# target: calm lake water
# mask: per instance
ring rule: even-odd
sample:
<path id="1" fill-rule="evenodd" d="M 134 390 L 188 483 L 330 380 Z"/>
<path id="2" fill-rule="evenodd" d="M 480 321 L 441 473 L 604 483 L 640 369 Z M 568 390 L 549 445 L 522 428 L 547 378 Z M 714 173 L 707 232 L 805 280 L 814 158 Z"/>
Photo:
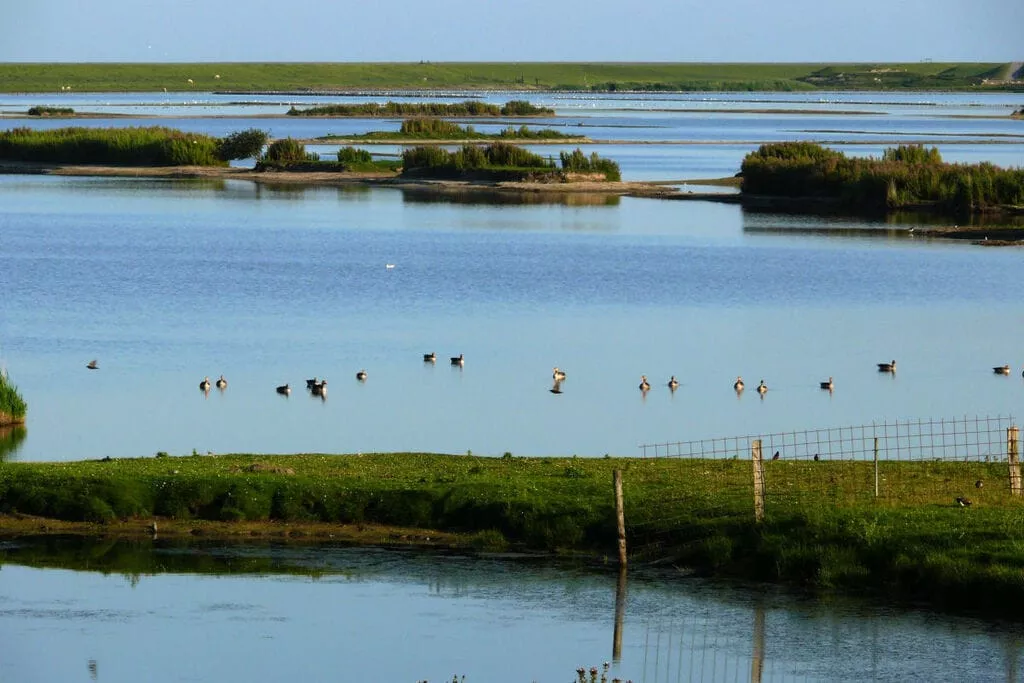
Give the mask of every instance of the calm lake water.
<path id="1" fill-rule="evenodd" d="M 248 182 L 0 176 L 0 361 L 30 404 L 26 431 L 0 436 L 0 458 L 31 461 L 146 456 L 156 453 L 433 451 L 495 455 L 639 455 L 638 444 L 868 423 L 889 419 L 1019 414 L 1024 397 L 1024 252 L 922 238 L 900 225 L 854 219 L 743 212 L 738 206 L 698 202 L 582 197 L 430 195 L 404 190 L 257 186 Z M 576 668 L 612 660 L 616 581 L 610 573 L 548 564 L 336 548 L 125 547 L 110 543 L 71 549 L 51 540 L 44 548 L 0 546 L 0 681 L 338 680 L 512 682 L 572 680 Z M 800 681 L 1021 680 L 1020 631 L 980 621 L 710 583 L 678 575 L 638 573 L 629 580 L 621 656 L 610 673 L 637 681 L 743 680 Z M 932 138 L 948 160 L 1024 165 L 1024 124 L 999 118 L 1024 105 L 1023 95 L 748 94 L 530 97 L 559 109 L 553 124 L 630 142 L 593 148 L 621 162 L 625 178 L 690 179 L 731 175 L 758 140 L 820 139 L 856 154 L 880 154 L 883 142 Z M 82 125 L 171 125 L 219 135 L 255 125 L 298 137 L 369 130 L 393 122 L 246 118 L 324 100 L 287 96 L 78 95 L 0 97 L 0 113 L 49 102 L 94 111 L 172 117 L 75 120 Z M 731 391 L 736 375 L 771 386 L 765 398 Z M 305 378 L 329 379 L 326 401 L 307 395 Z M 230 386 L 204 394 L 197 384 L 224 373 Z M 548 392 L 556 364 L 569 374 L 558 396 Z M 898 376 L 878 375 L 874 363 L 899 359 Z M 69 123 L 4 118 L 0 127 Z M 739 113 L 753 109 L 807 109 L 800 115 Z M 642 373 L 655 385 L 645 396 L 636 389 Z M 993 365 L 1013 365 L 1011 377 L 994 376 Z M 274 393 L 285 382 L 295 389 L 289 399 Z M 682 383 L 674 394 L 664 385 L 672 374 Z M 834 394 L 817 388 L 832 375 Z M 821 112 L 867 110 L 870 116 Z M 447 363 L 462 352 L 464 368 Z M 435 350 L 437 365 L 420 360 Z"/>
<path id="2" fill-rule="evenodd" d="M 611 663 L 610 675 L 639 682 L 678 681 L 726 682 L 756 680 L 784 682 L 851 681 L 1019 680 L 1024 670 L 1019 629 L 969 618 L 886 608 L 868 603 L 793 596 L 779 591 L 710 582 L 670 573 L 633 572 L 622 596 L 620 657 L 613 657 L 617 583 L 615 575 L 568 566 L 376 550 L 229 547 L 180 548 L 158 543 L 152 552 L 106 543 L 70 550 L 51 540 L 47 548 L 2 546 L 0 580 L 0 679 L 22 683 L 95 680 L 107 683 L 231 680 L 262 681 L 298 680 L 449 681 L 454 673 L 470 683 L 568 683 L 577 668 Z M 89 570 L 40 568 L 66 563 Z"/>

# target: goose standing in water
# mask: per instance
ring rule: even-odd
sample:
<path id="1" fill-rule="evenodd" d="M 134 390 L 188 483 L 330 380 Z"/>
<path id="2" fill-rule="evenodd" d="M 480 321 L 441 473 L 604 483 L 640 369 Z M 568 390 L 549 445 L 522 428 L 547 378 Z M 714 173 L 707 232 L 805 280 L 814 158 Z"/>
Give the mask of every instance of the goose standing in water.
<path id="1" fill-rule="evenodd" d="M 227 382 L 222 373 L 215 384 L 217 388 L 221 390 L 225 389 L 227 386 Z"/>
<path id="2" fill-rule="evenodd" d="M 734 383 L 733 387 L 736 392 L 740 392 L 744 390 L 745 385 L 742 379 L 739 375 Z"/>
<path id="3" fill-rule="evenodd" d="M 554 380 L 560 381 L 566 379 L 566 373 L 559 369 L 557 366 L 553 368 L 553 374 L 552 376 Z"/>
<path id="4" fill-rule="evenodd" d="M 1011 372 L 1009 365 L 1005 365 L 1000 367 L 994 367 L 993 370 L 995 374 L 999 374 L 1009 376 Z"/>
<path id="5" fill-rule="evenodd" d="M 464 355 L 460 353 L 459 357 L 451 357 L 450 360 L 451 365 L 456 366 L 460 366 L 460 367 L 464 365 Z"/>
<path id="6" fill-rule="evenodd" d="M 367 372 L 365 370 L 361 370 L 356 373 L 356 378 L 357 380 L 362 382 L 366 381 L 366 380 L 368 376 Z"/>
<path id="7" fill-rule="evenodd" d="M 762 379 L 759 384 L 757 388 L 757 392 L 763 396 L 768 390 L 768 388 L 763 379 Z"/>
<path id="8" fill-rule="evenodd" d="M 888 373 L 895 373 L 896 367 L 896 361 L 894 358 L 891 362 L 887 363 L 878 363 L 877 366 L 879 372 Z"/>
<path id="9" fill-rule="evenodd" d="M 276 393 L 287 396 L 290 395 L 291 390 L 289 384 L 287 384 L 276 387 Z"/>
<path id="10" fill-rule="evenodd" d="M 645 392 L 650 389 L 650 385 L 645 375 L 641 375 L 641 381 L 639 387 L 640 391 Z"/>
<path id="11" fill-rule="evenodd" d="M 210 390 L 211 384 L 207 375 L 199 384 L 199 387 L 202 391 L 207 392 Z"/>
<path id="12" fill-rule="evenodd" d="M 667 384 L 668 388 L 673 392 L 677 389 L 679 385 L 678 381 L 673 374 Z"/>
<path id="13" fill-rule="evenodd" d="M 428 354 L 423 354 L 423 361 L 427 363 L 436 363 L 436 353 L 432 352 Z"/>
<path id="14" fill-rule="evenodd" d="M 91 370 L 94 370 L 99 369 L 98 362 L 98 360 L 94 359 L 89 362 L 86 367 Z"/>
<path id="15" fill-rule="evenodd" d="M 830 392 L 834 389 L 833 379 L 830 375 L 827 382 L 821 382 L 819 387 L 823 390 L 826 390 Z"/>

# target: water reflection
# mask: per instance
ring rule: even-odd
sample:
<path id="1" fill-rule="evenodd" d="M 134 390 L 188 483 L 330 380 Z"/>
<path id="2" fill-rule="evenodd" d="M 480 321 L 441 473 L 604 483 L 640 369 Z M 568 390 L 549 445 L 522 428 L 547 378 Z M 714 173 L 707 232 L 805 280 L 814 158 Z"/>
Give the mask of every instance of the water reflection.
<path id="1" fill-rule="evenodd" d="M 475 205 L 557 205 L 573 207 L 614 207 L 619 205 L 621 200 L 620 196 L 600 193 L 568 192 L 553 191 L 519 192 L 500 190 L 444 188 L 402 188 L 403 201 L 407 203 L 422 204 L 452 204 Z"/>
<path id="2" fill-rule="evenodd" d="M 187 675 L 182 662 L 159 655 L 193 647 L 218 652 L 202 666 L 234 666 L 234 679 L 275 680 L 298 662 L 282 655 L 295 640 L 302 641 L 304 679 L 322 681 L 342 657 L 349 677 L 379 680 L 447 680 L 454 667 L 470 681 L 567 680 L 578 665 L 614 661 L 609 677 L 638 681 L 947 680 L 1016 680 L 1020 667 L 1020 638 L 1014 626 L 962 617 L 894 609 L 867 602 L 807 596 L 768 587 L 713 582 L 646 567 L 627 574 L 538 559 L 509 559 L 333 546 L 286 545 L 275 541 L 231 546 L 197 540 L 91 540 L 52 538 L 0 544 L 0 629 L 14 638 L 11 651 L 26 654 L 21 660 L 0 661 L 5 680 L 69 680 L 72 675 L 48 667 L 80 664 L 81 659 L 60 663 L 46 654 L 56 645 L 96 662 L 102 657 L 113 680 L 179 680 Z M 425 647 L 394 647 L 395 624 L 401 624 L 403 643 L 425 642 Z M 110 651 L 109 641 L 135 646 Z M 254 652 L 254 638 L 269 645 Z M 339 620 L 339 609 L 358 618 Z M 509 665 L 494 668 L 498 657 Z"/>
<path id="3" fill-rule="evenodd" d="M 27 435 L 27 431 L 24 425 L 10 425 L 0 427 L 0 463 L 12 459 L 22 444 Z"/>

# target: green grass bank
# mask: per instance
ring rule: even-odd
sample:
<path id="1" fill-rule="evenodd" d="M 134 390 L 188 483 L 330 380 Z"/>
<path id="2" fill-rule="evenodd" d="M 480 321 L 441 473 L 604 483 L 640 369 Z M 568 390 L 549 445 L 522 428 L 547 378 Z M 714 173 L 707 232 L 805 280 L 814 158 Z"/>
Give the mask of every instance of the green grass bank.
<path id="1" fill-rule="evenodd" d="M 291 108 L 286 114 L 290 116 L 315 117 L 400 117 L 423 116 L 430 117 L 461 116 L 465 117 L 538 116 L 554 116 L 554 109 L 535 106 L 524 100 L 512 100 L 501 106 L 474 100 L 467 100 L 462 102 L 449 104 L 432 102 L 414 103 L 402 103 L 390 101 L 383 104 L 371 103 L 321 105 L 302 109 Z"/>
<path id="2" fill-rule="evenodd" d="M 537 62 L 497 63 L 445 62 L 392 63 L 10 63 L 0 64 L 0 92 L 111 91 L 115 92 L 172 91 L 330 91 L 380 89 L 511 89 L 612 91 L 619 90 L 708 90 L 743 91 L 832 90 L 933 90 L 1024 89 L 1006 80 L 1010 63 L 681 63 Z"/>
<path id="3" fill-rule="evenodd" d="M 113 524 L 127 518 L 224 521 L 238 523 L 294 521 L 338 524 L 371 523 L 472 534 L 481 547 L 574 551 L 613 557 L 616 534 L 612 488 L 612 470 L 623 469 L 626 524 L 633 562 L 666 560 L 701 572 L 929 602 L 935 606 L 1003 614 L 1017 619 L 1024 594 L 1024 503 L 1010 495 L 1006 463 L 890 462 L 880 464 L 880 497 L 874 498 L 872 463 L 788 461 L 765 462 L 766 521 L 754 523 L 751 463 L 745 460 L 498 458 L 407 453 L 362 455 L 166 457 L 66 463 L 0 463 L 0 511 L 4 513 Z M 954 500 L 969 493 L 972 505 L 962 508 Z"/>

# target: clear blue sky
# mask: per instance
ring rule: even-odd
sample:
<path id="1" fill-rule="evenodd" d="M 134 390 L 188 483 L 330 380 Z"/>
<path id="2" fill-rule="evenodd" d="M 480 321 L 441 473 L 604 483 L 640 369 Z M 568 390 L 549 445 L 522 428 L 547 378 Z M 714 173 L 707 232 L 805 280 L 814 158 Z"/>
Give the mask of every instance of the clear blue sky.
<path id="1" fill-rule="evenodd" d="M 0 61 L 503 61 L 922 61 L 1024 61 L 1024 0 L 632 0 L 378 0 L 3 0 L 0 15 Z"/>

